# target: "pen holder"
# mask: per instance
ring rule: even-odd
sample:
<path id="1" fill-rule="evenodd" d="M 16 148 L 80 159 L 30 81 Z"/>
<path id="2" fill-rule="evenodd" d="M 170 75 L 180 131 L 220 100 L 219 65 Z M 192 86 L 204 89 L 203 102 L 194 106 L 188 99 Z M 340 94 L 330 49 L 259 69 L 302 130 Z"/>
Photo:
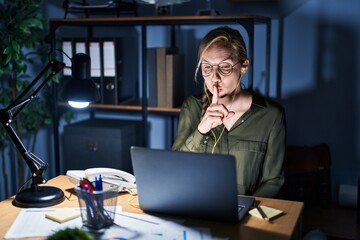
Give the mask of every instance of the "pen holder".
<path id="1" fill-rule="evenodd" d="M 94 229 L 98 229 L 105 228 L 113 224 L 115 215 L 117 198 L 118 194 L 118 185 L 113 186 L 109 187 L 105 190 L 101 191 L 95 191 L 91 192 L 83 189 L 78 186 L 74 187 L 77 194 L 80 208 L 82 221 L 84 226 Z"/>

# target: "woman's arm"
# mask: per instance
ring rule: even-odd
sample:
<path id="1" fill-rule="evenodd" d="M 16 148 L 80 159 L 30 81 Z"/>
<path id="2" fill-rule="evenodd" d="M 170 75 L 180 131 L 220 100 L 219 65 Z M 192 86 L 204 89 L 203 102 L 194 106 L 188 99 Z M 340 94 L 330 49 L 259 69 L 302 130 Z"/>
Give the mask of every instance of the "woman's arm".
<path id="1" fill-rule="evenodd" d="M 179 151 L 201 152 L 205 152 L 206 145 L 203 142 L 205 135 L 202 135 L 197 129 L 200 120 L 201 114 L 201 109 L 196 102 L 197 100 L 191 97 L 185 100 L 181 108 L 179 119 L 177 134 L 176 138 L 172 147 L 172 150 Z"/>
<path id="2" fill-rule="evenodd" d="M 254 194 L 254 196 L 269 197 L 274 197 L 278 193 L 282 186 L 284 182 L 284 162 L 286 146 L 286 138 L 285 117 L 283 111 L 276 120 L 270 134 L 268 144 L 267 151 L 264 162 L 263 168 L 263 172 L 261 180 L 261 184 Z"/>

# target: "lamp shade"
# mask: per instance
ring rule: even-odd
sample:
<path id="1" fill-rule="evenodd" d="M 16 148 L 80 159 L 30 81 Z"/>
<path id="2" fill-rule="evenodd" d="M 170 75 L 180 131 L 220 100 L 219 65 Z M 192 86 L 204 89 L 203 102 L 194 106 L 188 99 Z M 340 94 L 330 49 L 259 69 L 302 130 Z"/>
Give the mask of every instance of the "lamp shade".
<path id="1" fill-rule="evenodd" d="M 65 101 L 80 102 L 95 102 L 99 100 L 100 96 L 99 89 L 93 81 L 90 76 L 91 64 L 91 59 L 87 54 L 83 53 L 76 53 L 72 59 L 72 76 L 65 85 L 62 92 L 61 99 Z"/>

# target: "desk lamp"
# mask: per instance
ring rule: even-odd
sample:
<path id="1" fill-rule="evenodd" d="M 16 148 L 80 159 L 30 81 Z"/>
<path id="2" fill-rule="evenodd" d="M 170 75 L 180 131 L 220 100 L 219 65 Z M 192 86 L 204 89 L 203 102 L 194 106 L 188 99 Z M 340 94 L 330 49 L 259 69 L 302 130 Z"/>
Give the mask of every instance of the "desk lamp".
<path id="1" fill-rule="evenodd" d="M 45 207 L 57 204 L 64 200 L 64 195 L 63 191 L 55 187 L 47 186 L 39 186 L 39 184 L 43 184 L 47 182 L 44 175 L 48 165 L 33 153 L 27 150 L 12 126 L 13 119 L 35 98 L 37 94 L 45 85 L 48 81 L 65 67 L 65 63 L 52 59 L 48 64 L 20 95 L 7 107 L 0 110 L 0 121 L 30 169 L 32 182 L 31 187 L 20 191 L 17 193 L 12 205 L 19 207 Z M 90 77 L 90 57 L 82 53 L 77 53 L 72 59 L 72 78 L 67 85 L 64 91 L 68 100 L 72 100 L 73 94 L 75 94 L 74 90 L 78 89 L 82 83 L 81 89 L 79 98 L 73 98 L 76 101 L 89 102 L 98 100 L 100 96 L 98 90 Z M 41 83 L 37 83 L 50 68 L 51 72 Z M 68 88 L 70 93 L 66 93 Z"/>

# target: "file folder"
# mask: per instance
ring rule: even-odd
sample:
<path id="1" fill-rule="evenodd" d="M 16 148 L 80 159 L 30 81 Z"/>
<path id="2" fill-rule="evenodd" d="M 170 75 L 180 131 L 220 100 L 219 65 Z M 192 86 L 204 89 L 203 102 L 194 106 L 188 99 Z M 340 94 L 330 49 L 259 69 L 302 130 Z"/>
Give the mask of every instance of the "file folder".
<path id="1" fill-rule="evenodd" d="M 75 53 L 85 53 L 86 55 L 87 51 L 86 46 L 86 41 L 83 39 L 76 39 L 75 42 Z"/>
<path id="2" fill-rule="evenodd" d="M 94 82 L 99 90 L 102 99 L 103 93 L 101 75 L 101 44 L 100 40 L 91 39 L 88 43 L 89 55 L 91 59 L 91 77 Z M 102 103 L 102 102 L 101 98 L 98 103 Z"/>
<path id="3" fill-rule="evenodd" d="M 118 67 L 117 60 L 118 44 L 116 39 L 104 39 L 102 42 L 102 71 L 103 69 L 102 87 L 101 85 L 103 95 L 102 99 L 104 104 L 118 104 L 118 78 L 121 78 L 117 74 Z"/>

